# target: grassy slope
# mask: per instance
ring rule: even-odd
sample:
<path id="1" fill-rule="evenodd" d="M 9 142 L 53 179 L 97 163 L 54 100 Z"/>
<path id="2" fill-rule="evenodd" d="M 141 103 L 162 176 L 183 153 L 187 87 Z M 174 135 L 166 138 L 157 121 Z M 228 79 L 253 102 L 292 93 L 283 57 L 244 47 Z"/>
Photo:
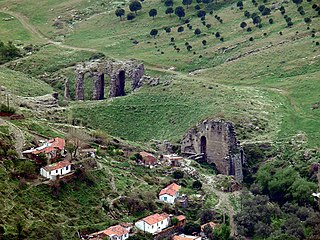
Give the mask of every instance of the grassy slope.
<path id="1" fill-rule="evenodd" d="M 193 4 L 186 13 L 194 30 L 190 30 L 185 26 L 184 33 L 177 33 L 177 28 L 182 22 L 175 15 L 171 18 L 164 14 L 165 7 L 156 0 L 143 2 L 143 9 L 134 21 L 119 21 L 114 14 L 116 3 L 108 5 L 98 11 L 111 10 L 102 14 L 94 15 L 87 20 L 77 23 L 74 32 L 65 36 L 65 43 L 73 46 L 94 48 L 116 58 L 137 58 L 143 60 L 147 66 L 147 71 L 153 74 L 166 75 L 165 78 L 174 78 L 174 83 L 170 88 L 158 86 L 151 91 L 147 88 L 127 97 L 110 102 L 75 104 L 75 116 L 88 120 L 89 124 L 94 127 L 101 127 L 114 134 L 133 140 L 148 140 L 152 138 L 178 140 L 187 129 L 198 121 L 205 117 L 223 116 L 236 122 L 247 124 L 254 118 L 258 119 L 258 126 L 263 129 L 261 133 L 241 134 L 243 138 L 265 140 L 288 137 L 300 131 L 307 132 L 311 146 L 318 142 L 319 136 L 312 128 L 319 124 L 319 110 L 311 111 L 311 106 L 318 101 L 319 84 L 317 80 L 320 74 L 318 64 L 319 46 L 316 46 L 314 41 L 319 41 L 318 32 L 313 39 L 310 30 L 306 29 L 307 25 L 303 21 L 303 17 L 316 15 L 311 7 L 312 3 L 303 2 L 306 15 L 302 17 L 296 10 L 296 6 L 291 2 L 282 4 L 286 7 L 286 14 L 291 17 L 294 24 L 292 28 L 286 28 L 286 23 L 279 11 L 273 11 L 271 16 L 275 23 L 270 25 L 267 17 L 262 17 L 262 29 L 254 27 L 251 21 L 242 16 L 244 11 L 259 12 L 250 1 L 245 1 L 243 12 L 233 5 L 217 6 L 212 16 L 208 14 L 205 21 L 213 26 L 208 30 L 203 26 L 199 18 L 194 16 Z M 33 12 L 34 7 L 28 0 L 14 4 L 9 0 L 0 4 L 14 11 L 20 11 L 29 17 L 30 22 L 39 28 L 45 35 L 56 36 L 61 30 L 54 30 L 49 23 L 59 15 L 65 18 L 69 13 L 71 2 L 74 9 L 87 9 L 88 3 L 82 0 L 64 2 L 58 1 L 46 1 L 38 7 L 41 11 Z M 43 61 L 48 55 L 60 57 L 65 51 L 54 52 L 57 47 L 50 47 L 48 52 L 46 49 L 32 57 L 33 69 L 26 60 L 17 70 L 27 69 L 34 76 L 69 65 L 60 64 L 60 59 L 50 58 L 48 64 L 43 65 Z M 226 64 L 225 60 L 251 50 L 267 46 L 271 43 L 276 44 L 282 41 L 290 42 Z M 190 77 L 178 72 L 159 72 L 160 68 L 168 68 L 174 66 L 178 71 L 187 72 L 197 69 L 206 68 L 194 77 Z M 239 27 L 240 21 L 246 21 L 253 30 L 250 34 Z M 158 15 L 153 21 L 148 15 L 148 10 L 154 7 L 158 10 Z M 159 29 L 159 36 L 153 39 L 148 34 L 153 27 Z M 176 45 L 182 50 L 177 54 L 170 43 L 171 36 L 175 38 Z M 318 31 L 319 18 L 313 18 L 310 27 Z M 219 30 L 225 42 L 220 41 L 213 34 Z M 193 51 L 187 52 L 184 42 L 189 42 L 193 47 Z M 203 33 L 196 38 L 193 32 L 198 26 Z M 172 26 L 171 34 L 163 32 L 165 26 Z M 222 53 L 221 48 L 226 47 L 238 46 L 233 49 Z M 218 14 L 224 21 L 221 25 L 213 16 Z M 299 91 L 302 87 L 310 92 L 307 96 Z M 72 71 L 66 70 L 66 74 L 73 82 Z M 139 40 L 139 44 L 133 45 L 131 39 Z M 202 46 L 201 41 L 205 39 L 209 44 Z M 292 41 L 296 34 L 302 39 Z M 240 94 L 232 94 L 233 87 Z M 251 37 L 255 38 L 253 42 L 247 41 Z M 78 53 L 79 60 L 85 56 Z M 48 15 L 42 13 L 49 9 Z M 91 5 L 96 8 L 98 2 Z M 280 31 L 284 32 L 282 36 L 278 35 Z M 87 80 L 87 89 L 91 87 Z M 220 87 L 214 87 L 218 82 Z M 174 6 L 180 5 L 176 2 Z"/>
<path id="2" fill-rule="evenodd" d="M 41 81 L 24 74 L 20 72 L 10 70 L 6 68 L 2 67 L 0 69 L 0 86 L 4 86 L 5 87 L 13 94 L 22 96 L 29 97 L 44 95 L 50 93 L 54 92 L 53 91 L 52 87 L 45 83 Z"/>

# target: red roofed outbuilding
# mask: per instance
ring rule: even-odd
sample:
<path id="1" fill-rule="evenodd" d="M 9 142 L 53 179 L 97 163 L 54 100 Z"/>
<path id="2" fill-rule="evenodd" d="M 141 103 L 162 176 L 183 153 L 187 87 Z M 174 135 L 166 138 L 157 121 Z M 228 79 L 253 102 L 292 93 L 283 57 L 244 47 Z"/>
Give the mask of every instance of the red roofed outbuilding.
<path id="1" fill-rule="evenodd" d="M 160 232 L 164 229 L 168 227 L 170 223 L 170 218 L 168 214 L 164 213 L 160 214 L 156 213 L 156 214 L 151 215 L 144 218 L 136 222 L 135 225 L 139 230 L 147 232 L 154 234 Z"/>
<path id="2" fill-rule="evenodd" d="M 177 197 L 179 197 L 179 191 L 181 187 L 182 186 L 177 185 L 176 183 L 172 183 L 165 188 L 160 191 L 159 196 L 160 201 L 166 202 L 172 204 L 174 204 Z"/>
<path id="3" fill-rule="evenodd" d="M 89 235 L 89 239 L 92 240 L 102 240 L 106 238 L 107 237 L 109 237 L 109 239 L 116 240 L 124 240 L 128 238 L 129 238 L 129 230 L 125 228 L 120 225 L 114 225 L 116 226 L 112 226 L 102 231 L 94 233 Z"/>
<path id="4" fill-rule="evenodd" d="M 141 152 L 139 153 L 142 159 L 143 164 L 146 165 L 155 165 L 157 162 L 157 160 L 155 156 L 150 153 L 146 152 Z"/>
<path id="5" fill-rule="evenodd" d="M 67 160 L 63 161 L 62 161 L 54 163 L 50 165 L 48 165 L 40 169 L 40 174 L 44 177 L 49 179 L 52 180 L 56 179 L 57 176 L 62 176 L 67 174 L 71 172 L 71 163 Z"/>
<path id="6" fill-rule="evenodd" d="M 54 160 L 62 156 L 64 152 L 65 146 L 65 140 L 61 138 L 57 137 L 55 138 L 50 140 L 44 143 L 43 145 L 36 148 L 32 148 L 28 150 L 22 152 L 23 155 L 31 159 L 37 159 L 41 153 L 45 154 L 47 156 L 48 160 Z"/>

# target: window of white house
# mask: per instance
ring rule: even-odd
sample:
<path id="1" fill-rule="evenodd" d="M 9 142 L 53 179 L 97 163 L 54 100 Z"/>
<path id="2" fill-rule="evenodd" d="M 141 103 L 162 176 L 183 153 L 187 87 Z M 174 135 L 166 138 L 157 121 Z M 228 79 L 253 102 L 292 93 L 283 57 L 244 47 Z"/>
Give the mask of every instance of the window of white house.
<path id="1" fill-rule="evenodd" d="M 163 224 L 163 221 L 161 221 L 161 224 Z"/>
<path id="2" fill-rule="evenodd" d="M 153 228 L 154 228 L 153 224 L 152 227 Z"/>
<path id="3" fill-rule="evenodd" d="M 68 170 L 68 166 L 66 166 L 66 170 Z"/>
<path id="4" fill-rule="evenodd" d="M 167 197 L 164 197 L 164 201 L 167 201 Z"/>
<path id="5" fill-rule="evenodd" d="M 56 173 L 58 173 L 58 170 L 56 170 Z"/>

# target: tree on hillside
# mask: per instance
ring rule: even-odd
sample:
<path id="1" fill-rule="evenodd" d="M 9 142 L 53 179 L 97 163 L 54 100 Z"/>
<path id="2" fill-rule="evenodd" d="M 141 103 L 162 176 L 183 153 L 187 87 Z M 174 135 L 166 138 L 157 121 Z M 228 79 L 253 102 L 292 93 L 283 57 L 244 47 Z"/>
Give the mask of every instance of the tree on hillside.
<path id="1" fill-rule="evenodd" d="M 179 26 L 181 27 L 178 27 L 177 31 L 179 32 L 183 32 L 184 31 L 184 27 L 183 26 Z"/>
<path id="2" fill-rule="evenodd" d="M 212 0 L 203 0 L 202 1 L 204 4 L 208 4 L 212 2 Z"/>
<path id="3" fill-rule="evenodd" d="M 183 7 L 181 6 L 179 6 L 175 8 L 175 13 L 179 18 L 180 19 L 185 16 L 185 12 Z"/>
<path id="4" fill-rule="evenodd" d="M 76 156 L 78 152 L 79 149 L 89 142 L 90 138 L 90 137 L 86 132 L 84 129 L 75 127 L 70 127 L 66 136 L 67 147 L 67 151 L 68 149 L 70 153 L 72 158 L 76 158 Z"/>
<path id="5" fill-rule="evenodd" d="M 165 6 L 170 7 L 174 6 L 173 5 L 173 0 L 166 0 L 165 2 Z"/>
<path id="6" fill-rule="evenodd" d="M 206 16 L 206 12 L 204 10 L 200 10 L 199 12 L 198 10 L 197 17 L 201 18 Z"/>
<path id="7" fill-rule="evenodd" d="M 127 16 L 127 20 L 132 20 L 137 16 L 133 13 L 128 13 Z"/>
<path id="8" fill-rule="evenodd" d="M 250 18 L 250 16 L 251 16 L 249 11 L 246 10 L 244 13 L 244 16 L 248 18 Z"/>
<path id="9" fill-rule="evenodd" d="M 153 29 L 150 31 L 150 35 L 154 38 L 157 36 L 158 32 L 158 30 L 157 29 Z"/>
<path id="10" fill-rule="evenodd" d="M 296 4 L 300 4 L 304 1 L 302 0 L 291 0 L 294 1 L 292 2 Z"/>
<path id="11" fill-rule="evenodd" d="M 240 26 L 243 30 L 247 25 L 246 22 L 241 22 Z"/>
<path id="12" fill-rule="evenodd" d="M 165 31 L 168 33 L 172 32 L 171 31 L 171 28 L 169 27 L 165 27 Z"/>
<path id="13" fill-rule="evenodd" d="M 196 35 L 200 35 L 201 33 L 201 31 L 198 27 L 196 30 L 195 28 L 194 34 Z"/>
<path id="14" fill-rule="evenodd" d="M 137 11 L 141 10 L 142 8 L 142 6 L 140 2 L 136 0 L 132 1 L 129 5 L 129 7 L 130 11 L 135 12 L 136 16 L 137 15 Z"/>
<path id="15" fill-rule="evenodd" d="M 154 18 L 157 14 L 157 10 L 155 9 L 151 9 L 149 12 L 149 16 Z"/>
<path id="16" fill-rule="evenodd" d="M 118 7 L 115 12 L 116 16 L 121 18 L 119 19 L 122 20 L 122 16 L 126 15 L 125 14 L 125 10 L 119 7 Z"/>
<path id="17" fill-rule="evenodd" d="M 174 13 L 174 11 L 172 7 L 170 7 L 166 9 L 165 13 L 170 15 L 171 18 L 172 15 L 170 14 Z"/>
<path id="18" fill-rule="evenodd" d="M 187 6 L 187 10 L 189 6 L 190 5 L 192 4 L 192 0 L 182 0 L 182 4 Z"/>

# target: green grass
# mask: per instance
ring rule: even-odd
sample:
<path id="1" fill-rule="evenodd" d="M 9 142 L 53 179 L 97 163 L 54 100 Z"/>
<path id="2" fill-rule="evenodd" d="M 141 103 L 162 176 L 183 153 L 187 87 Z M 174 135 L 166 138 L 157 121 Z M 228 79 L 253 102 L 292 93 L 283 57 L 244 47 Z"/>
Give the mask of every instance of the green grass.
<path id="1" fill-rule="evenodd" d="M 0 67 L 0 86 L 5 86 L 8 91 L 9 92 L 16 95 L 27 97 L 31 97 L 43 95 L 48 94 L 53 92 L 53 91 L 52 87 L 42 81 L 39 80 L 22 73 L 17 71 L 10 70 L 6 68 L 2 67 Z"/>
<path id="2" fill-rule="evenodd" d="M 11 19 L 13 20 L 6 21 L 2 19 L 9 19 L 13 16 L 3 13 L 0 12 L 0 39 L 1 41 L 7 43 L 5 42 L 11 41 L 16 44 L 26 44 L 30 43 L 35 44 L 40 43 L 38 38 L 33 36 L 30 32 L 28 32 L 16 18 Z"/>

